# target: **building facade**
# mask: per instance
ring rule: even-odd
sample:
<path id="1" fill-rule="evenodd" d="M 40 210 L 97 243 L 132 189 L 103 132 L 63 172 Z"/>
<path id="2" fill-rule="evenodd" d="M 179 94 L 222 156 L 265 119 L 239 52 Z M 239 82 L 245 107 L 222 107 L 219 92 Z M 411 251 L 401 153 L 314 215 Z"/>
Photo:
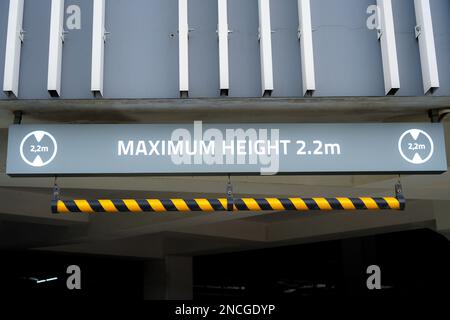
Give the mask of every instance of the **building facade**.
<path id="1" fill-rule="evenodd" d="M 450 176 L 446 173 L 401 172 L 399 177 L 395 169 L 378 172 L 348 172 L 332 175 L 302 172 L 279 175 L 238 174 L 233 169 L 216 174 L 150 175 L 142 174 L 16 176 L 7 174 L 8 127 L 12 125 L 173 124 L 192 126 L 195 120 L 210 125 L 234 125 L 315 124 L 441 123 L 446 142 L 443 150 L 449 150 L 450 130 L 445 114 L 450 109 L 450 2 L 445 0 L 133 0 L 0 0 L 0 131 L 0 238 L 3 249 L 30 249 L 49 252 L 135 258 L 147 261 L 144 279 L 144 298 L 191 298 L 193 294 L 193 257 L 204 255 L 375 235 L 388 232 L 428 228 L 450 237 Z M 388 196 L 394 194 L 394 186 L 400 179 L 408 205 L 402 213 L 381 212 L 321 212 L 307 213 L 267 211 L 233 213 L 221 212 L 92 214 L 76 213 L 57 215 L 51 213 L 50 204 L 56 176 L 61 196 L 69 199 L 136 198 L 225 198 L 229 179 L 236 197 L 286 197 Z M 79 159 L 88 158 L 92 151 L 74 143 L 73 147 Z M 379 149 L 379 159 L 389 156 Z"/>

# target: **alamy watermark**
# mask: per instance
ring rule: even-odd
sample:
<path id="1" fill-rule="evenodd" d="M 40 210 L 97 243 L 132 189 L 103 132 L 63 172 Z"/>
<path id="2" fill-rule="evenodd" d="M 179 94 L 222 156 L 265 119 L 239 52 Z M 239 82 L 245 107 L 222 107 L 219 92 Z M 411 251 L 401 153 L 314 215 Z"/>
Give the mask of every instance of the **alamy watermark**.
<path id="1" fill-rule="evenodd" d="M 178 128 L 172 131 L 169 140 L 118 140 L 117 156 L 169 156 L 173 164 L 180 165 L 259 165 L 261 175 L 274 175 L 279 171 L 280 163 L 280 155 L 287 155 L 291 140 L 280 139 L 280 132 L 279 128 L 263 129 L 249 128 L 245 130 L 241 128 L 229 129 L 210 128 L 203 131 L 202 121 L 194 121 L 193 131 L 183 128 Z"/>
<path id="2" fill-rule="evenodd" d="M 79 266 L 77 265 L 71 265 L 67 267 L 66 273 L 69 275 L 66 281 L 66 285 L 69 290 L 73 290 L 75 289 L 80 290 L 81 288 L 81 270 Z"/>
<path id="3" fill-rule="evenodd" d="M 382 289 L 381 282 L 381 270 L 379 266 L 377 265 L 371 265 L 367 267 L 366 272 L 366 273 L 370 275 L 367 279 L 366 284 L 367 288 L 370 290 L 378 289 L 376 290 Z"/>

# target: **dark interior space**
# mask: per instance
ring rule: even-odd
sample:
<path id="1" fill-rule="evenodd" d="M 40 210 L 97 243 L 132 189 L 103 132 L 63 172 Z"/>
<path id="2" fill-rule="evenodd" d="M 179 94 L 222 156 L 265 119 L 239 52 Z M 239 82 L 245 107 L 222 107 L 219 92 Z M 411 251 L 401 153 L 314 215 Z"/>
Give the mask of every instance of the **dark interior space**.
<path id="1" fill-rule="evenodd" d="M 13 252 L 2 252 L 2 262 L 0 267 L 1 277 L 1 295 L 8 298 L 33 299 L 64 299 L 68 298 L 91 299 L 100 300 L 105 299 L 142 300 L 142 263 L 138 260 L 113 257 L 96 256 L 32 251 L 15 251 Z M 66 283 L 68 277 L 67 268 L 72 265 L 80 266 L 81 273 L 81 290 L 68 290 Z M 58 278 L 47 282 L 42 280 Z"/>
<path id="2" fill-rule="evenodd" d="M 295 299 L 306 297 L 324 297 L 348 295 L 407 296 L 427 295 L 443 293 L 448 297 L 450 285 L 450 243 L 446 238 L 429 229 L 421 229 L 364 237 L 307 244 L 278 247 L 257 250 L 193 257 L 194 299 L 229 299 L 250 298 Z M 34 299 L 61 298 L 143 300 L 144 261 L 140 259 L 120 258 L 115 257 L 54 253 L 27 250 L 29 251 L 1 251 L 0 282 L 1 295 L 9 298 Z M 369 265 L 378 265 L 381 270 L 382 290 L 367 290 L 366 283 L 367 275 L 366 270 Z M 82 290 L 68 290 L 66 286 L 67 275 L 66 270 L 69 265 L 78 265 L 82 271 L 81 280 Z M 45 282 L 38 281 L 55 278 L 57 279 Z"/>
<path id="3" fill-rule="evenodd" d="M 423 229 L 356 238 L 258 250 L 198 257 L 194 258 L 194 299 L 232 298 L 265 298 L 296 299 L 300 297 L 362 295 L 394 296 L 427 295 L 444 293 L 449 296 L 450 272 L 450 242 L 443 236 L 429 229 Z M 366 281 L 369 276 L 366 271 L 369 265 L 379 265 L 381 272 L 382 290 L 367 290 Z"/>

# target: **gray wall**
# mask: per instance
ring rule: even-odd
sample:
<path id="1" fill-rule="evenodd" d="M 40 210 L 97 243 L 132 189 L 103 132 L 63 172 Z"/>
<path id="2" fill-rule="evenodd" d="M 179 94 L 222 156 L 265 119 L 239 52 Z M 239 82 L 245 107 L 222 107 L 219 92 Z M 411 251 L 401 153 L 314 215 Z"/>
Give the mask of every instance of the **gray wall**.
<path id="1" fill-rule="evenodd" d="M 178 11 L 177 1 L 157 0 L 107 0 L 105 29 L 111 33 L 108 37 L 105 45 L 104 88 L 104 95 L 113 98 L 130 97 L 134 98 L 153 97 L 165 97 L 172 98 L 178 96 L 178 41 L 177 37 Z"/>
<path id="2" fill-rule="evenodd" d="M 106 0 L 106 29 L 110 32 L 105 46 L 104 98 L 178 98 L 178 0 Z M 312 0 L 311 4 L 316 75 L 316 96 L 384 96 L 384 87 L 380 47 L 375 30 L 370 30 L 366 27 L 367 7 L 377 0 Z M 232 31 L 229 41 L 230 97 L 261 97 L 261 82 L 258 31 L 258 19 L 257 0 L 228 0 L 229 27 Z M 217 24 L 217 0 L 189 0 L 189 27 L 195 30 L 190 33 L 189 46 L 190 97 L 219 97 L 219 90 Z M 297 38 L 297 0 L 271 0 L 271 13 L 274 80 L 273 97 L 301 97 L 302 86 L 299 42 Z M 50 17 L 50 0 L 25 0 L 24 27 L 26 34 L 22 49 L 20 76 L 19 99 L 50 99 L 46 87 L 48 59 L 48 41 Z M 66 7 L 75 3 L 81 6 L 82 30 L 69 30 L 63 49 L 62 82 L 61 99 L 92 99 L 90 88 L 92 10 L 92 0 L 65 0 Z M 393 0 L 401 87 L 396 95 L 409 96 L 423 96 L 418 44 L 414 36 L 415 17 L 413 0 Z M 450 92 L 450 4 L 449 0 L 431 0 L 431 5 L 441 86 L 434 94 L 447 96 Z M 0 84 L 2 86 L 9 0 L 0 0 Z M 2 91 L 0 99 L 8 99 Z"/>
<path id="3" fill-rule="evenodd" d="M 376 0 L 345 0 L 341 1 L 323 0 L 313 0 L 311 4 L 313 31 L 314 54 L 315 58 L 317 96 L 352 96 L 356 95 L 367 96 L 384 95 L 384 87 L 380 46 L 375 31 L 367 29 L 366 24 L 367 17 L 366 10 L 370 4 L 375 4 Z"/>
<path id="4" fill-rule="evenodd" d="M 239 97 L 246 96 L 260 96 L 262 92 L 261 87 L 259 44 L 257 40 L 258 34 L 258 11 L 257 0 L 249 0 L 245 1 L 239 0 L 229 0 L 228 7 L 228 17 L 229 29 L 234 32 L 230 34 L 229 47 L 229 57 L 230 95 Z"/>
<path id="5" fill-rule="evenodd" d="M 394 22 L 396 33 L 397 52 L 400 78 L 400 88 L 397 95 L 410 96 L 419 95 L 423 93 L 423 89 L 418 42 L 415 37 L 414 29 L 416 24 L 414 5 L 414 0 L 394 0 L 393 2 Z"/>
<path id="6" fill-rule="evenodd" d="M 50 0 L 45 0 L 35 1 L 29 0 L 25 1 L 23 23 L 23 28 L 26 32 L 24 41 L 22 45 L 19 84 L 19 97 L 26 99 L 35 98 L 39 99 L 48 98 L 47 87 L 48 48 L 49 42 Z"/>
<path id="7" fill-rule="evenodd" d="M 75 98 L 80 98 L 91 97 L 90 90 L 91 68 L 91 52 L 92 30 L 92 4 L 88 4 L 82 0 L 65 0 L 66 7 L 72 4 L 80 5 L 82 11 L 81 18 L 81 30 L 68 30 L 63 48 L 61 90 L 63 97 L 68 99 Z"/>

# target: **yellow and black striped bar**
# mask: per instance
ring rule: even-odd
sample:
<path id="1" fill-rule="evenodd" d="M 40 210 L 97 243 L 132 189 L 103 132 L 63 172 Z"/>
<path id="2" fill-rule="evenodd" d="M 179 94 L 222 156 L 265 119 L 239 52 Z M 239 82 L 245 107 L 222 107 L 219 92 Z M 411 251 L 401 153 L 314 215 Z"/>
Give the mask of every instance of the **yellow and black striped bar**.
<path id="1" fill-rule="evenodd" d="M 92 213 L 104 212 L 108 213 L 125 212 L 184 212 L 201 211 L 205 212 L 222 211 L 227 211 L 227 198 L 210 199 L 202 198 L 194 199 L 110 199 L 88 200 L 52 200 L 52 213 L 69 213 L 73 212 Z M 315 197 L 311 198 L 233 198 L 233 211 L 298 211 L 321 210 L 404 210 L 405 206 L 405 199 L 402 197 L 359 197 L 355 198 L 343 197 L 328 198 L 320 197 Z"/>

